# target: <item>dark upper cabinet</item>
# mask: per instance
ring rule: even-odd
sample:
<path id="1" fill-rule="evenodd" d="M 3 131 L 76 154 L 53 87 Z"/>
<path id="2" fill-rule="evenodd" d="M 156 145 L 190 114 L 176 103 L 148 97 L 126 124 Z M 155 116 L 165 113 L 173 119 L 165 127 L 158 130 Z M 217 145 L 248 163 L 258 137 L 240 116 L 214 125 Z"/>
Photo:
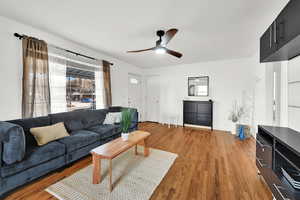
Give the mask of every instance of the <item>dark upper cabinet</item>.
<path id="1" fill-rule="evenodd" d="M 278 35 L 278 39 L 280 43 L 279 47 L 281 47 L 285 44 L 291 41 L 295 38 L 300 34 L 300 4 L 299 0 L 292 0 L 282 11 L 279 15 L 276 21 L 278 25 L 279 32 Z"/>
<path id="2" fill-rule="evenodd" d="M 273 30 L 274 28 L 273 23 L 265 32 L 261 38 L 260 39 L 260 57 L 261 61 L 266 59 L 271 55 L 277 50 L 276 44 L 274 42 L 274 34 Z"/>
<path id="3" fill-rule="evenodd" d="M 282 61 L 291 59 L 296 56 L 300 55 L 300 0 L 291 0 L 281 12 L 278 16 L 270 26 L 265 32 L 260 39 L 260 61 L 265 62 Z"/>

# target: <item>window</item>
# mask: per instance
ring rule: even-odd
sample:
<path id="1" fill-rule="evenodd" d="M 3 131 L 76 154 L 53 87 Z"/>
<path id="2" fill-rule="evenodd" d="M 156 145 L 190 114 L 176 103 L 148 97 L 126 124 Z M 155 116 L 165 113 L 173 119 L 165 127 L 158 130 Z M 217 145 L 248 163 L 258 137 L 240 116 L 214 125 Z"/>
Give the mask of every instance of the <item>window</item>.
<path id="1" fill-rule="evenodd" d="M 78 109 L 95 109 L 96 107 L 95 85 L 95 72 L 87 71 L 79 69 L 68 67 L 67 68 L 66 78 L 67 84 L 66 89 L 67 111 L 70 111 Z"/>
<path id="2" fill-rule="evenodd" d="M 49 48 L 49 69 L 50 83 L 51 105 L 51 113 L 65 112 L 80 109 L 99 109 L 104 108 L 104 97 L 103 74 L 101 65 L 92 60 L 85 59 L 77 56 L 66 54 L 66 52 L 53 48 Z"/>

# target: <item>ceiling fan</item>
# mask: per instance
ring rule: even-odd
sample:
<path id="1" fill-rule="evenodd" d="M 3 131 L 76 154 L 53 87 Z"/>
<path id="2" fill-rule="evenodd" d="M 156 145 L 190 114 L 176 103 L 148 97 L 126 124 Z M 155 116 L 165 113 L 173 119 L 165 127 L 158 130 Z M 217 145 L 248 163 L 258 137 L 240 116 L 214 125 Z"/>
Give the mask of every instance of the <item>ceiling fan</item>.
<path id="1" fill-rule="evenodd" d="M 178 29 L 171 29 L 166 32 L 162 30 L 158 30 L 157 33 L 156 33 L 159 38 L 160 39 L 156 41 L 156 46 L 151 48 L 141 50 L 131 51 L 127 51 L 127 53 L 137 53 L 147 51 L 154 51 L 158 54 L 165 54 L 165 53 L 169 54 L 178 58 L 182 58 L 182 54 L 178 52 L 166 48 L 166 46 L 175 35 L 178 31 Z"/>

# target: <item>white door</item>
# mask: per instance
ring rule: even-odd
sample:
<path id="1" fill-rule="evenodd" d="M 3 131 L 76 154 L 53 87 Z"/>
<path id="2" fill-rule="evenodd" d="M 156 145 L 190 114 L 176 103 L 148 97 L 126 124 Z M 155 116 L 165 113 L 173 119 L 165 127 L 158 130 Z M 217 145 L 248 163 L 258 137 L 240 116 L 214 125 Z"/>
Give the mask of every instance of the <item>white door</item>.
<path id="1" fill-rule="evenodd" d="M 149 76 L 148 78 L 147 76 L 146 87 L 147 87 L 146 90 L 147 93 L 146 98 L 146 108 L 147 108 L 146 112 L 147 117 L 147 121 L 155 122 L 159 122 L 159 108 L 160 104 L 159 103 L 160 95 L 160 91 L 159 76 Z"/>
<path id="2" fill-rule="evenodd" d="M 141 118 L 142 109 L 141 111 L 142 105 L 142 92 L 141 88 L 142 84 L 141 83 L 141 77 L 140 75 L 132 74 L 128 74 L 128 107 L 135 108 L 138 110 L 139 114 L 139 121 Z"/>

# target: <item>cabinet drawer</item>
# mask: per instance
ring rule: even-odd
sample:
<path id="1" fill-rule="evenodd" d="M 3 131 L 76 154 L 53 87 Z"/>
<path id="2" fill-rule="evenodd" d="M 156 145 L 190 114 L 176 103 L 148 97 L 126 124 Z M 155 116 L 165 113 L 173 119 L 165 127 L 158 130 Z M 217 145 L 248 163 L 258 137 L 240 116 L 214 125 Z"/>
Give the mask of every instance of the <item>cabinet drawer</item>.
<path id="1" fill-rule="evenodd" d="M 262 167 L 271 168 L 272 168 L 272 147 L 263 143 L 259 137 L 257 137 L 256 144 L 256 152 L 257 164 Z"/>
<path id="2" fill-rule="evenodd" d="M 273 195 L 276 199 L 277 200 L 294 200 L 294 199 L 288 191 L 287 188 L 284 187 L 279 179 L 273 171 L 269 168 L 264 168 L 260 171 L 266 183 L 269 187 Z"/>

